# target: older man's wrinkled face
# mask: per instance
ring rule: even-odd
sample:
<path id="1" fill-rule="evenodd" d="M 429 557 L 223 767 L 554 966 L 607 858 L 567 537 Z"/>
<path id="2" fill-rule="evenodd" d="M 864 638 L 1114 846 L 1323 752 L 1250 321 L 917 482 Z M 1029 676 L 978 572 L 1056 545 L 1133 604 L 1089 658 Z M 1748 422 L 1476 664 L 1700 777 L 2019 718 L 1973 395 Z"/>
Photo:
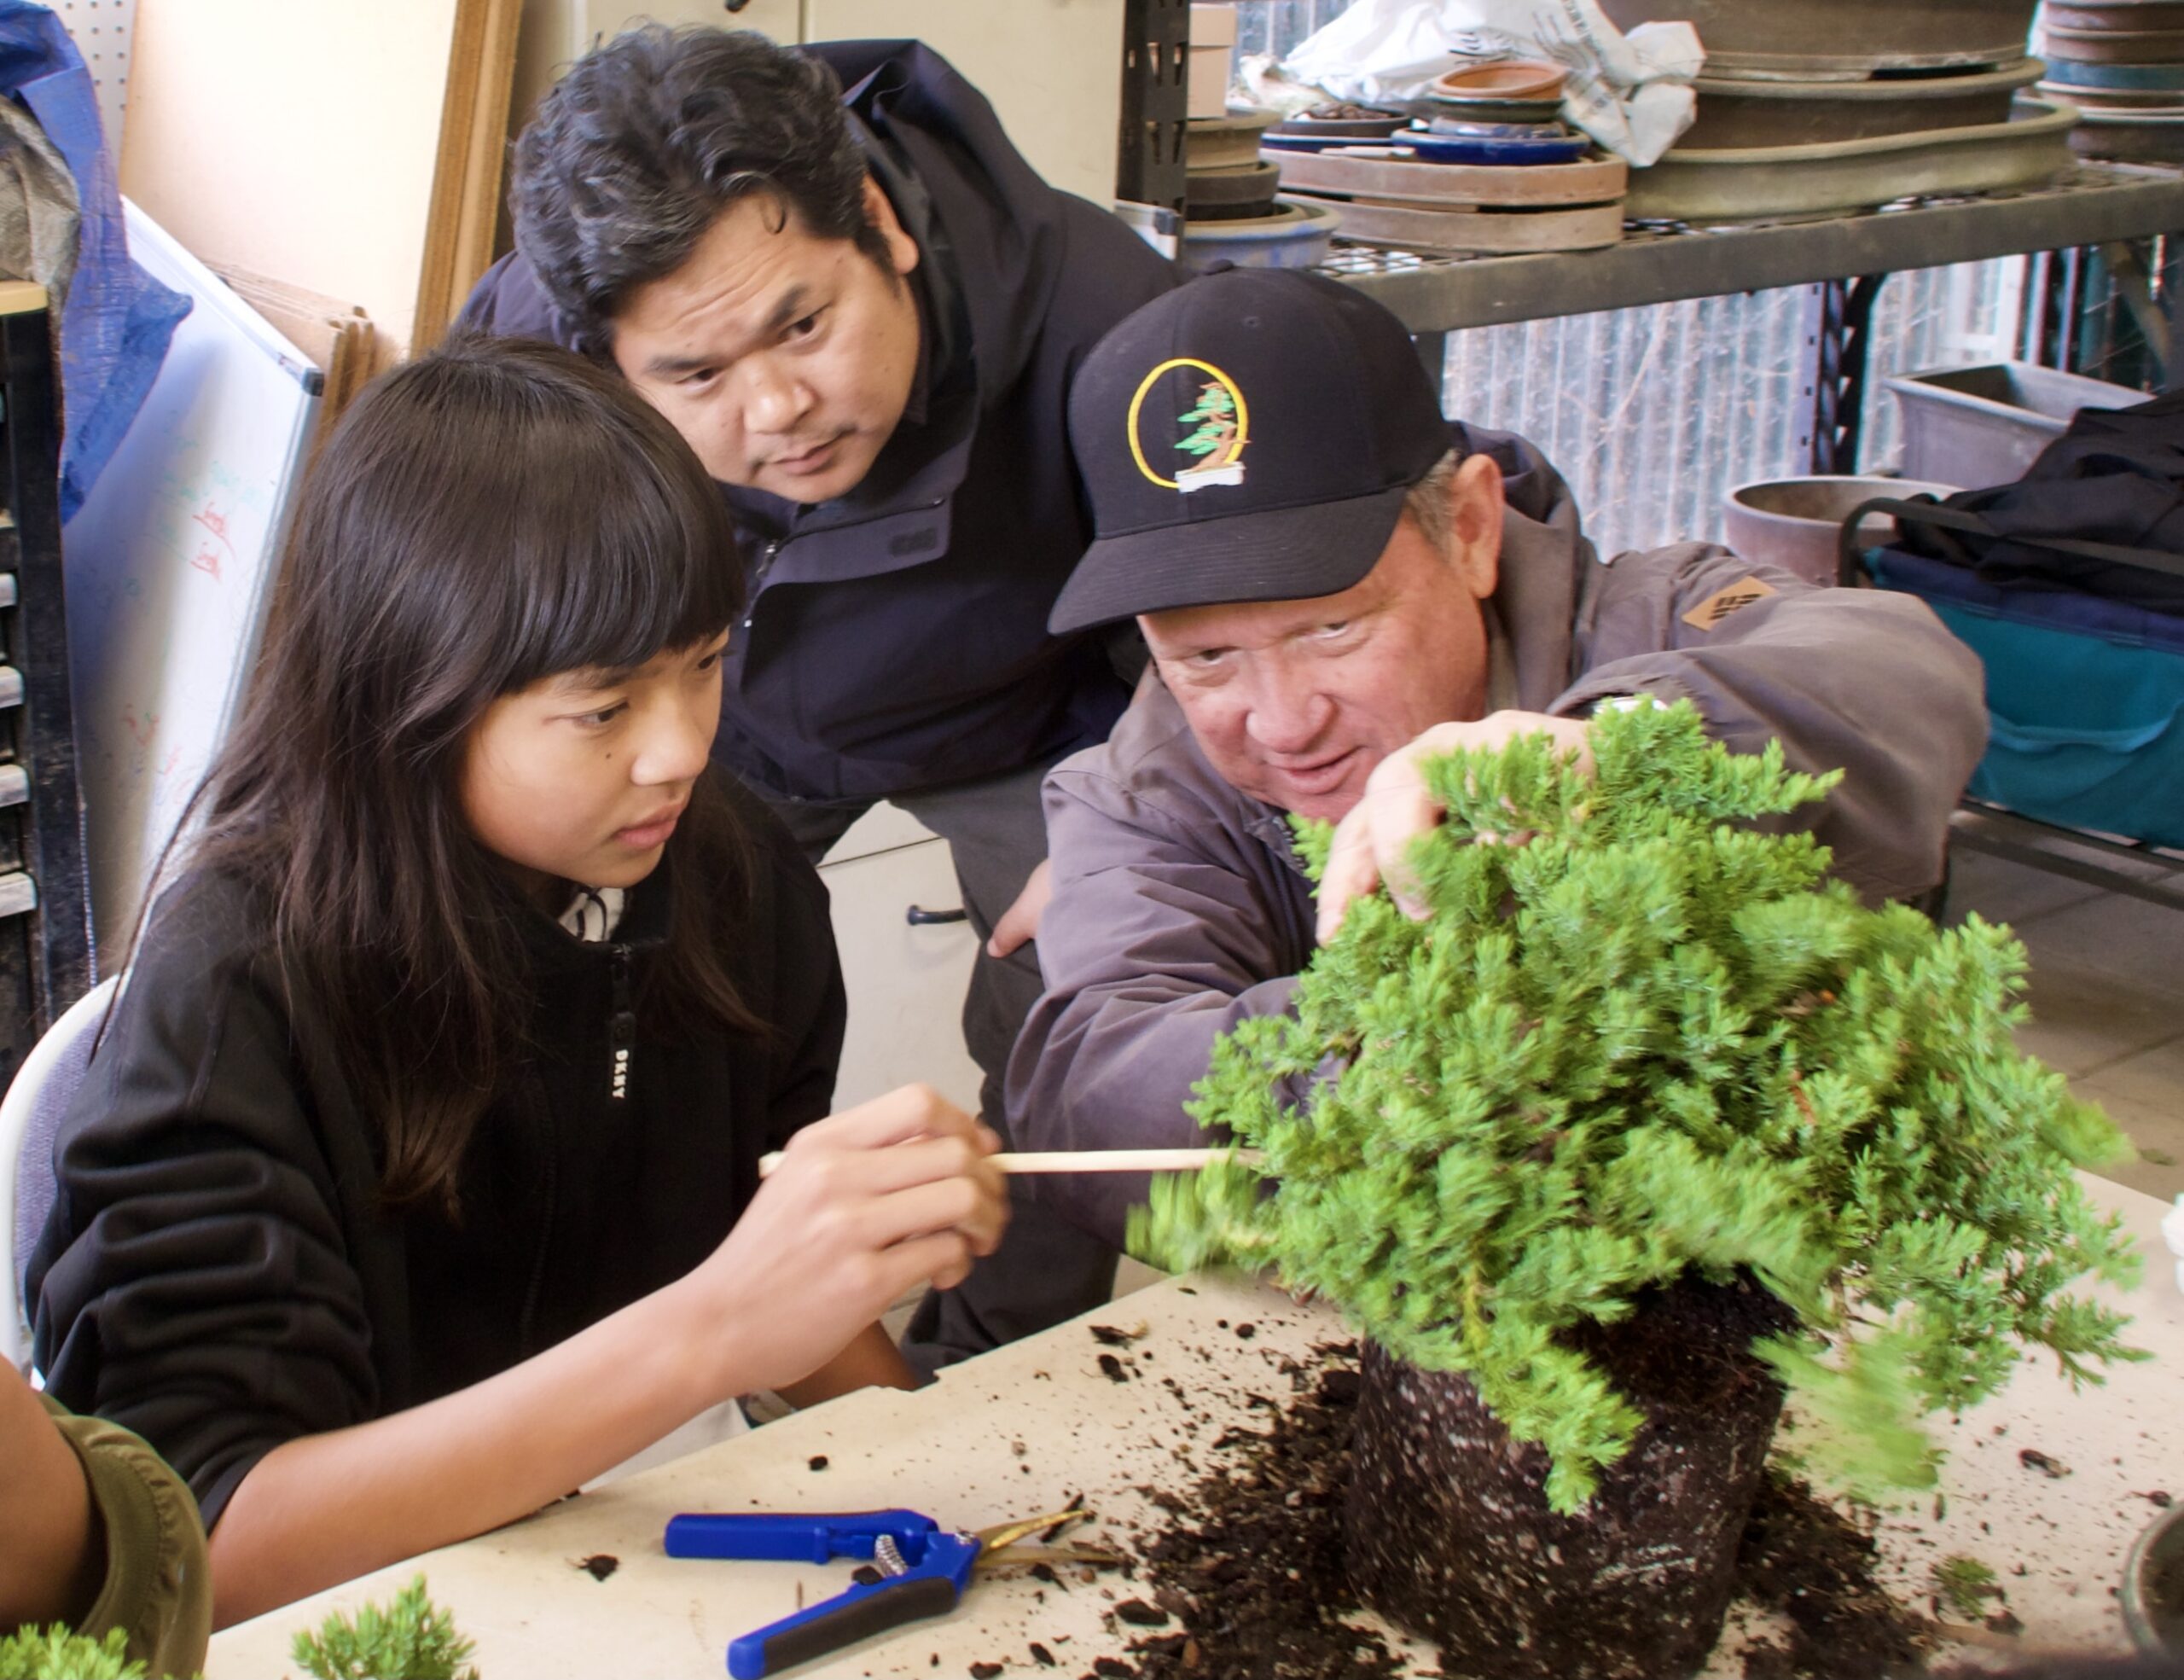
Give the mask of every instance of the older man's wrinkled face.
<path id="1" fill-rule="evenodd" d="M 1406 514 L 1368 576 L 1341 593 L 1310 599 L 1175 609 L 1139 618 L 1161 677 L 1177 700 L 1203 752 L 1223 779 L 1254 799 L 1302 816 L 1338 821 L 1356 803 L 1374 766 L 1433 724 L 1483 717 L 1487 702 L 1488 646 L 1483 605 L 1496 583 L 1502 522 L 1501 477 L 1491 459 L 1478 456 L 1464 462 L 1451 488 L 1451 539 L 1445 553 Z"/>

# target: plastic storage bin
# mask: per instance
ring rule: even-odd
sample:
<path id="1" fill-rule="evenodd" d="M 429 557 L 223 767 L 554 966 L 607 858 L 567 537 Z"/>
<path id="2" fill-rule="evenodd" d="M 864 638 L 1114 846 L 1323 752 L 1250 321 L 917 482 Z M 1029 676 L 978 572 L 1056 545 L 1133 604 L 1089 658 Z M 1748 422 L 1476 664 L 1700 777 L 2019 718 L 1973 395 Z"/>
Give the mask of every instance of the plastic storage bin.
<path id="1" fill-rule="evenodd" d="M 1893 375 L 1884 382 L 1898 401 L 1904 436 L 1903 476 L 1983 489 L 2017 481 L 2082 408 L 2120 409 L 2146 401 L 2146 392 L 2024 363 L 2007 362 Z"/>

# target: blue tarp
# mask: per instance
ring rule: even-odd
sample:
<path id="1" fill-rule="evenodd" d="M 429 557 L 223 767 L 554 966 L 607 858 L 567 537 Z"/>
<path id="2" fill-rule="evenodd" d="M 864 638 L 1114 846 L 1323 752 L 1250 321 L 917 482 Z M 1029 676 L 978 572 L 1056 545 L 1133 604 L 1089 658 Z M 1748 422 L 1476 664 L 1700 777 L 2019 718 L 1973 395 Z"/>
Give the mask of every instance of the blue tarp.
<path id="1" fill-rule="evenodd" d="M 176 325 L 191 308 L 191 300 L 151 279 L 128 257 L 115 167 L 102 136 L 95 84 L 79 52 L 51 9 L 21 0 L 0 0 L 0 90 L 26 106 L 73 173 L 80 200 L 79 252 L 59 330 L 65 420 L 59 499 L 63 521 L 73 516 L 134 420 L 161 365 Z"/>

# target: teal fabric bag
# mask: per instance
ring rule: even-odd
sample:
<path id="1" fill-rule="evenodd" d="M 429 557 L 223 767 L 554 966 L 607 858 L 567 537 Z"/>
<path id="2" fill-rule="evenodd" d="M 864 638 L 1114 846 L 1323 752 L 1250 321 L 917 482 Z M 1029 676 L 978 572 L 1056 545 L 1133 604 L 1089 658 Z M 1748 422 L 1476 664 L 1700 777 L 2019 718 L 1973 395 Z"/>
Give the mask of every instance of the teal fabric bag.
<path id="1" fill-rule="evenodd" d="M 2184 619 L 2078 595 L 1993 589 L 1955 566 L 1884 549 L 1865 556 L 1876 584 L 1918 595 L 1984 664 L 1991 742 L 1967 789 L 1972 796 L 2036 819 L 2173 847 L 2184 847 Z"/>

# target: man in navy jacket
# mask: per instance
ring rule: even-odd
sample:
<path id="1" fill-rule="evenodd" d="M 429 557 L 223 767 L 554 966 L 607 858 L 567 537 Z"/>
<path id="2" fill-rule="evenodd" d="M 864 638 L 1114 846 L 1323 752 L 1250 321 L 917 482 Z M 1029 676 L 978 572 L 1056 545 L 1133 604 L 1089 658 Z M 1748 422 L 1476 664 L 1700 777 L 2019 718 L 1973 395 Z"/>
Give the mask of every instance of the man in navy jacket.
<path id="1" fill-rule="evenodd" d="M 771 803 L 815 857 L 878 799 L 903 806 L 949 840 L 972 925 L 986 941 L 1045 853 L 1037 786 L 1049 764 L 1104 737 L 1129 698 L 1101 635 L 1050 636 L 1047 616 L 1092 534 L 1066 439 L 1066 403 L 1077 365 L 1110 326 L 1176 282 L 1175 270 L 1107 212 L 1045 185 L 1007 139 L 986 100 L 918 43 L 839 43 L 786 49 L 752 34 L 653 26 L 612 39 L 572 67 L 519 140 L 511 190 L 517 249 L 484 277 L 462 312 L 471 328 L 548 338 L 613 363 L 676 425 L 722 485 L 744 539 L 749 613 L 734 641 L 716 755 Z M 912 1357 L 930 1366 L 1042 1328 L 1105 1299 L 1112 1254 L 1050 1222 L 1025 1219 L 965 1288 L 927 1305 L 910 1331 Z M 967 1043 L 986 1076 L 985 1118 L 1001 1125 L 1000 1075 L 1040 983 L 1035 957 L 1006 931 L 980 954 L 964 1012 Z"/>

